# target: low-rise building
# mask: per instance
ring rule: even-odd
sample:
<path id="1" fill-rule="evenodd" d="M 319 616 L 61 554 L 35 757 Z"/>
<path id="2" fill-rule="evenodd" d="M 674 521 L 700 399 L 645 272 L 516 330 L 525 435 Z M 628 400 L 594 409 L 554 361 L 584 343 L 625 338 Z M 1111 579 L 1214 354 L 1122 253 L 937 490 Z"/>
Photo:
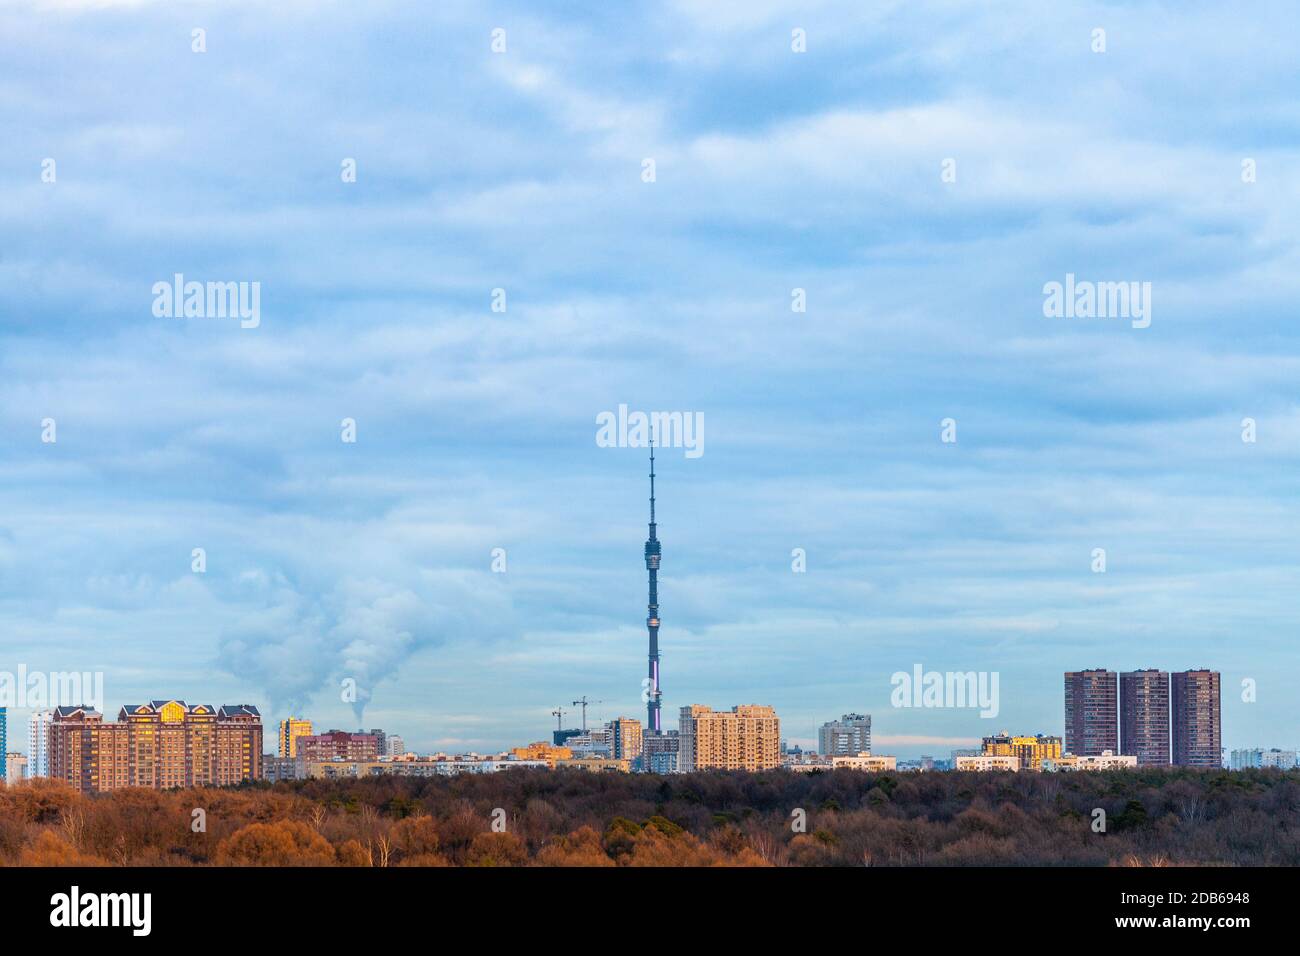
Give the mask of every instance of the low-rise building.
<path id="1" fill-rule="evenodd" d="M 541 741 L 513 749 L 509 752 L 514 759 L 528 761 L 544 761 L 548 767 L 553 768 L 558 760 L 570 760 L 574 755 L 572 749 L 565 746 L 556 746 Z"/>
<path id="2" fill-rule="evenodd" d="M 813 751 L 789 750 L 781 756 L 781 768 L 795 772 L 806 773 L 817 771 L 829 771 L 834 769 L 830 759 Z"/>
<path id="3" fill-rule="evenodd" d="M 20 752 L 9 752 L 5 754 L 6 760 L 5 782 L 9 785 L 17 783 L 27 778 L 28 758 Z"/>
<path id="4" fill-rule="evenodd" d="M 897 757 L 887 755 L 873 755 L 868 752 L 861 752 L 855 755 L 837 755 L 830 758 L 831 765 L 835 769 L 850 769 L 871 772 L 893 771 L 897 769 Z"/>
<path id="5" fill-rule="evenodd" d="M 1104 750 L 1100 755 L 1081 755 L 1065 754 L 1054 760 L 1047 761 L 1042 769 L 1058 771 L 1092 771 L 1136 768 L 1138 764 L 1138 755 L 1130 755 L 1116 754 L 1109 750 Z"/>
<path id="6" fill-rule="evenodd" d="M 998 734 L 983 738 L 982 747 L 982 755 L 1013 755 L 1019 758 L 1019 768 L 1025 770 L 1041 770 L 1045 761 L 1056 761 L 1063 754 L 1061 737 L 1038 735 L 1011 735 L 1004 731 Z"/>
<path id="7" fill-rule="evenodd" d="M 603 771 L 628 773 L 631 769 L 631 760 L 623 758 L 597 757 L 577 757 L 557 760 L 554 765 L 556 769 L 573 769 L 596 772 Z"/>
<path id="8" fill-rule="evenodd" d="M 1293 750 L 1282 750 L 1275 748 L 1266 750 L 1257 748 L 1231 751 L 1230 765 L 1231 769 L 1238 770 L 1258 768 L 1275 768 L 1287 770 L 1297 768 L 1297 752 Z"/>
<path id="9" fill-rule="evenodd" d="M 1020 758 L 1011 754 L 1004 755 L 980 754 L 971 756 L 959 756 L 955 758 L 956 770 L 966 772 L 1016 771 L 1020 770 Z"/>
<path id="10" fill-rule="evenodd" d="M 465 773 L 492 773 L 519 768 L 550 769 L 545 760 L 522 760 L 502 755 L 484 757 L 474 754 L 470 755 L 450 756 L 440 754 L 432 756 L 398 760 L 301 762 L 299 772 L 302 779 L 352 779 L 387 775 L 415 777 L 453 776 Z"/>

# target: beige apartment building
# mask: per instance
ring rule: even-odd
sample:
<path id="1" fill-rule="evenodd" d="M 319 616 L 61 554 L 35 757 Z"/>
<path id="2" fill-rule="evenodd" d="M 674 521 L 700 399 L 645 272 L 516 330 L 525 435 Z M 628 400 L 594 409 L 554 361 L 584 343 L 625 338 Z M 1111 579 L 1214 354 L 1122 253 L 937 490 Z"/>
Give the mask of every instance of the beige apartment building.
<path id="1" fill-rule="evenodd" d="M 638 719 L 627 717 L 618 717 L 607 725 L 612 746 L 611 755 L 616 758 L 635 762 L 641 755 L 643 748 L 643 727 Z"/>
<path id="2" fill-rule="evenodd" d="M 739 705 L 728 711 L 715 711 L 704 705 L 681 707 L 679 725 L 679 771 L 686 772 L 713 769 L 736 769 L 753 770 L 774 769 L 781 765 L 779 720 L 773 707 L 761 705 Z"/>
<path id="3" fill-rule="evenodd" d="M 1137 755 L 1119 755 L 1107 750 L 1099 755 L 1077 755 L 1067 754 L 1048 763 L 1046 769 L 1062 771 L 1092 771 L 1137 768 L 1139 760 Z"/>
<path id="4" fill-rule="evenodd" d="M 996 771 L 1018 771 L 1020 767 L 1020 758 L 1013 754 L 981 754 L 970 756 L 957 756 L 955 762 L 955 769 L 959 771 L 987 772 Z"/>
<path id="5" fill-rule="evenodd" d="M 861 752 L 855 755 L 837 755 L 831 757 L 831 765 L 833 769 L 843 768 L 871 772 L 895 771 L 897 767 L 897 757 L 888 755 L 873 755 L 868 752 Z"/>
<path id="6" fill-rule="evenodd" d="M 631 769 L 631 761 L 623 758 L 610 758 L 590 756 L 556 760 L 554 768 L 602 772 L 603 771 L 629 773 Z"/>

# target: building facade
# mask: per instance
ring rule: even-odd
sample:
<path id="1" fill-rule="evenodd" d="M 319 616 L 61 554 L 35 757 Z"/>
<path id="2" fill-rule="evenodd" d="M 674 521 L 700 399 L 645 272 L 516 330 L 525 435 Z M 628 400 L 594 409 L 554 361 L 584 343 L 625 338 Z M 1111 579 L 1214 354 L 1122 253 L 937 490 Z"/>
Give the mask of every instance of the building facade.
<path id="1" fill-rule="evenodd" d="M 1207 670 L 1191 670 L 1171 674 L 1171 716 L 1172 762 L 1179 766 L 1217 768 L 1222 767 L 1220 673 Z"/>
<path id="2" fill-rule="evenodd" d="M 567 769 L 582 770 L 592 772 L 616 772 L 629 773 L 631 769 L 631 761 L 627 759 L 589 756 L 558 760 L 555 769 Z"/>
<path id="3" fill-rule="evenodd" d="M 145 704 L 122 707 L 116 722 L 105 722 L 101 713 L 86 707 L 56 707 L 48 728 L 49 776 L 65 781 L 81 792 L 99 792 L 131 786 L 160 789 L 211 785 L 224 786 L 262 778 L 262 726 L 259 711 L 251 705 L 227 705 L 216 709 L 208 705 L 189 705 L 180 700 L 156 700 Z"/>
<path id="4" fill-rule="evenodd" d="M 52 709 L 34 711 L 29 719 L 29 756 L 28 777 L 49 777 L 48 742 L 49 727 L 54 713 Z"/>
<path id="5" fill-rule="evenodd" d="M 299 779 L 353 779 L 382 776 L 435 777 L 491 773 L 520 768 L 548 769 L 545 761 L 521 760 L 502 755 L 494 756 L 463 755 L 453 756 L 439 754 L 409 760 L 304 762 L 298 757 Z"/>
<path id="6" fill-rule="evenodd" d="M 1008 755 L 981 754 L 973 756 L 959 756 L 955 758 L 956 770 L 966 772 L 1019 771 L 1020 767 L 1018 756 Z"/>
<path id="7" fill-rule="evenodd" d="M 607 727 L 612 745 L 612 756 L 616 759 L 621 759 L 635 762 L 640 758 L 643 748 L 643 729 L 639 720 L 627 717 L 619 717 L 610 722 Z"/>
<path id="8" fill-rule="evenodd" d="M 1004 731 L 999 734 L 983 738 L 981 755 L 990 756 L 1001 756 L 1012 755 L 1018 757 L 1020 770 L 1041 770 L 1045 761 L 1058 760 L 1062 754 L 1062 742 L 1060 737 L 1039 735 L 1029 736 L 1013 736 Z"/>
<path id="9" fill-rule="evenodd" d="M 824 756 L 853 755 L 871 751 L 871 719 L 869 715 L 857 714 L 845 714 L 840 719 L 825 723 L 819 728 L 818 739 L 818 752 Z"/>
<path id="10" fill-rule="evenodd" d="M 677 773 L 679 769 L 679 761 L 680 739 L 679 732 L 674 730 L 658 734 L 644 734 L 642 742 L 641 770 L 648 773 L 663 774 Z"/>
<path id="11" fill-rule="evenodd" d="M 313 735 L 313 727 L 310 720 L 295 717 L 291 715 L 279 723 L 278 744 L 278 756 L 284 758 L 292 758 L 297 756 L 297 741 L 302 737 Z"/>
<path id="12" fill-rule="evenodd" d="M 1103 669 L 1095 669 L 1076 672 L 1066 672 L 1064 676 L 1065 730 L 1064 750 L 1075 755 L 1098 755 L 1107 750 L 1115 753 L 1119 751 L 1117 674 Z"/>
<path id="13" fill-rule="evenodd" d="M 67 783 L 82 792 L 101 792 L 130 786 L 128 751 L 128 726 L 104 722 L 102 714 L 90 707 L 61 706 L 54 709 L 48 730 L 48 748 L 49 776 Z"/>
<path id="14" fill-rule="evenodd" d="M 26 756 L 17 752 L 10 752 L 5 755 L 6 774 L 4 779 L 7 785 L 15 784 L 27 778 L 27 770 L 28 760 Z"/>
<path id="15" fill-rule="evenodd" d="M 1138 767 L 1138 758 L 1134 755 L 1114 754 L 1108 751 L 1098 755 L 1065 755 L 1056 760 L 1048 762 L 1044 769 L 1062 771 L 1091 771 L 1129 769 Z"/>
<path id="16" fill-rule="evenodd" d="M 272 783 L 298 779 L 298 760 L 293 757 L 282 757 L 276 754 L 267 754 L 263 758 L 263 780 Z"/>
<path id="17" fill-rule="evenodd" d="M 955 769 L 957 759 L 961 757 L 979 756 L 982 753 L 980 749 L 961 748 L 952 750 L 950 756 L 948 763 L 949 768 Z"/>
<path id="18" fill-rule="evenodd" d="M 377 752 L 379 756 L 384 756 L 388 755 L 388 735 L 384 730 L 377 728 L 373 728 L 368 731 L 358 730 L 357 734 L 367 734 L 376 738 L 376 742 Z"/>
<path id="19" fill-rule="evenodd" d="M 679 769 L 684 772 L 713 769 L 761 770 L 778 768 L 781 764 L 779 719 L 773 707 L 760 705 L 738 705 L 730 711 L 716 712 L 704 705 L 692 705 L 681 708 L 679 724 Z"/>
<path id="20" fill-rule="evenodd" d="M 873 755 L 863 752 L 855 755 L 835 755 L 830 758 L 830 762 L 833 769 L 843 768 L 871 772 L 893 771 L 897 769 L 897 757 L 886 755 Z"/>
<path id="21" fill-rule="evenodd" d="M 323 734 L 317 735 L 308 735 L 297 738 L 297 751 L 295 756 L 306 762 L 324 762 L 333 760 L 356 761 L 364 762 L 377 760 L 380 755 L 378 738 L 374 734 L 352 733 L 340 730 L 330 730 Z"/>
<path id="22" fill-rule="evenodd" d="M 1297 769 L 1298 763 L 1296 750 L 1266 749 L 1254 749 L 1235 750 L 1231 752 L 1230 767 L 1235 770 L 1273 768 L 1285 770 Z"/>
<path id="23" fill-rule="evenodd" d="M 1138 765 L 1146 766 L 1170 765 L 1170 702 L 1169 673 L 1156 669 L 1120 673 L 1120 754 L 1136 756 Z"/>
<path id="24" fill-rule="evenodd" d="M 576 756 L 601 757 L 612 757 L 614 752 L 614 734 L 611 724 L 606 724 L 600 727 L 593 727 L 588 730 L 566 738 L 562 745 L 571 749 Z"/>
<path id="25" fill-rule="evenodd" d="M 834 769 L 831 758 L 825 757 L 813 751 L 787 751 L 782 754 L 782 768 L 789 771 L 803 773 L 808 773 L 816 771 L 830 771 Z"/>
<path id="26" fill-rule="evenodd" d="M 568 729 L 558 729 L 552 732 L 554 746 L 564 746 L 570 738 L 582 735 L 583 731 L 578 728 L 570 728 Z"/>
<path id="27" fill-rule="evenodd" d="M 558 760 L 567 760 L 573 758 L 573 751 L 567 747 L 550 745 L 543 742 L 536 742 L 523 747 L 515 748 L 509 752 L 514 759 L 525 761 L 543 761 L 548 767 L 553 768 Z"/>

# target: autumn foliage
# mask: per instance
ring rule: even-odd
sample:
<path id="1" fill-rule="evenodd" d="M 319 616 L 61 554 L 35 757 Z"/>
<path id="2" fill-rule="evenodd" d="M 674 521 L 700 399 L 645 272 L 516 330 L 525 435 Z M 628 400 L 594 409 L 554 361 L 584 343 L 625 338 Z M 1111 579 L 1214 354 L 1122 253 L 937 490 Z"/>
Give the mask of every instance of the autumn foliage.
<path id="1" fill-rule="evenodd" d="M 521 769 L 501 773 L 421 780 L 394 777 L 168 791 L 131 789 L 95 796 L 82 796 L 63 785 L 42 779 L 0 789 L 0 864 L 23 866 L 463 866 L 644 867 L 910 865 L 1300 865 L 1300 772 L 1159 770 L 1055 774 L 859 773 L 712 773 L 670 777 Z"/>

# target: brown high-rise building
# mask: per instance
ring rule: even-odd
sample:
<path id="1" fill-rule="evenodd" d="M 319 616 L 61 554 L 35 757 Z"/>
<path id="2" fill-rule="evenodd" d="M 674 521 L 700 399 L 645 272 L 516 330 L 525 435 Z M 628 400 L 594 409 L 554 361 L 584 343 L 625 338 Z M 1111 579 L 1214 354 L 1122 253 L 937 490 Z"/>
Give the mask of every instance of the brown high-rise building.
<path id="1" fill-rule="evenodd" d="M 131 786 L 129 760 L 129 728 L 125 725 L 103 722 L 103 715 L 92 708 L 68 706 L 55 708 L 47 730 L 48 766 L 50 778 L 64 780 L 80 792 L 99 792 Z"/>
<path id="2" fill-rule="evenodd" d="M 1207 670 L 1190 670 L 1185 672 L 1175 672 L 1170 675 L 1171 699 L 1172 760 L 1175 765 L 1197 767 L 1218 768 L 1222 767 L 1220 673 Z"/>
<path id="3" fill-rule="evenodd" d="M 1118 699 L 1116 673 L 1100 669 L 1064 673 L 1065 729 L 1065 751 L 1077 755 L 1099 755 L 1108 750 L 1115 754 L 1119 751 L 1118 728 Z"/>
<path id="4" fill-rule="evenodd" d="M 298 737 L 296 755 L 299 760 L 305 762 L 326 762 L 335 760 L 352 761 L 376 761 L 380 754 L 378 737 L 374 734 L 352 733 L 340 730 L 331 730 L 323 734 Z"/>
<path id="5" fill-rule="evenodd" d="M 1120 754 L 1137 756 L 1138 766 L 1170 765 L 1170 702 L 1169 673 L 1155 669 L 1120 673 Z"/>
<path id="6" fill-rule="evenodd" d="M 134 786 L 160 789 L 209 785 L 231 785 L 261 778 L 262 728 L 259 710 L 251 705 L 227 705 L 218 709 L 207 705 L 190 705 L 178 700 L 156 700 L 146 704 L 122 707 L 116 723 L 106 723 L 99 712 L 85 707 L 57 707 L 49 726 L 50 777 L 64 780 L 82 792 L 96 792 Z"/>

